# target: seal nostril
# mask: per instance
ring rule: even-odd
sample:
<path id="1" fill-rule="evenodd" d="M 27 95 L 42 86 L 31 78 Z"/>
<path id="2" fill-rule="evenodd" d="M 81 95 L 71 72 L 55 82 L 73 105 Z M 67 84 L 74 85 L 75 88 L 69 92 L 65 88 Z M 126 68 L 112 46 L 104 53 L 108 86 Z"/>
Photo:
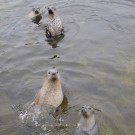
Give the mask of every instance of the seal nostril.
<path id="1" fill-rule="evenodd" d="M 50 9 L 48 10 L 49 14 L 53 14 L 54 13 L 52 9 Z"/>
<path id="2" fill-rule="evenodd" d="M 35 12 L 35 14 L 38 14 L 39 13 L 36 9 Z"/>
<path id="3" fill-rule="evenodd" d="M 56 73 L 52 73 L 52 75 L 56 75 Z"/>

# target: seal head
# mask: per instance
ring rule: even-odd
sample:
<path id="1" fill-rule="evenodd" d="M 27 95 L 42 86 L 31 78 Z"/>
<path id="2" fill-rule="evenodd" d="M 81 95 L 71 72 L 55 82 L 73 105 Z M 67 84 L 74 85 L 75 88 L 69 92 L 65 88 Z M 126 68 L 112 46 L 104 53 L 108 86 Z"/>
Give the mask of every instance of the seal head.
<path id="1" fill-rule="evenodd" d="M 47 74 L 47 78 L 52 81 L 54 81 L 58 79 L 59 79 L 59 73 L 55 67 L 51 68 L 53 69 L 48 70 Z"/>
<path id="2" fill-rule="evenodd" d="M 29 16 L 29 19 L 30 17 L 33 23 L 39 24 L 39 23 L 42 18 L 42 14 L 41 16 L 40 9 L 38 8 L 33 8 L 31 12 L 30 12 L 28 16 Z"/>
<path id="3" fill-rule="evenodd" d="M 48 14 L 53 15 L 56 13 L 56 8 L 54 7 L 48 7 Z"/>

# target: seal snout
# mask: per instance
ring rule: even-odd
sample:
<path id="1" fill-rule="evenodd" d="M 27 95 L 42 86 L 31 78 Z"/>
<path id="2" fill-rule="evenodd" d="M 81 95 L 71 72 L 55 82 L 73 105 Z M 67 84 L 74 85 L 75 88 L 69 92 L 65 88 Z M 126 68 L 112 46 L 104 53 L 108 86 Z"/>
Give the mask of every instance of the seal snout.
<path id="1" fill-rule="evenodd" d="M 88 118 L 89 116 L 88 112 L 84 107 L 81 111 L 81 113 L 84 118 Z"/>
<path id="2" fill-rule="evenodd" d="M 52 9 L 50 8 L 48 8 L 48 12 L 49 14 L 53 14 L 54 13 Z"/>
<path id="3" fill-rule="evenodd" d="M 57 75 L 55 74 L 57 73 L 52 73 L 53 76 Z"/>
<path id="4" fill-rule="evenodd" d="M 83 113 L 87 113 L 88 112 L 84 109 L 80 111 Z"/>
<path id="5" fill-rule="evenodd" d="M 35 10 L 35 14 L 39 14 L 39 11 L 37 10 Z"/>
<path id="6" fill-rule="evenodd" d="M 53 79 L 57 79 L 58 77 L 57 76 L 57 72 L 53 72 L 51 73 L 52 77 L 51 78 Z"/>
<path id="7" fill-rule="evenodd" d="M 56 10 L 55 7 L 48 7 L 48 13 L 53 15 L 54 14 Z"/>
<path id="8" fill-rule="evenodd" d="M 82 113 L 87 113 L 86 107 L 82 107 L 81 112 Z"/>

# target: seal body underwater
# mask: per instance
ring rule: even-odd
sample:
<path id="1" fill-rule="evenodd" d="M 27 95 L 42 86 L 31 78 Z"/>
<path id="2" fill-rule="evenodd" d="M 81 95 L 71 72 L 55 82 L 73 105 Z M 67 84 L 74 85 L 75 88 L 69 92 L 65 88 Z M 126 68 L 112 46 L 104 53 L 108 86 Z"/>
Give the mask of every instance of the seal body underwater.
<path id="1" fill-rule="evenodd" d="M 81 117 L 77 127 L 74 135 L 100 135 L 100 133 L 95 119 L 94 112 L 94 108 L 89 106 L 86 106 L 86 105 L 82 107 L 81 112 Z"/>
<path id="2" fill-rule="evenodd" d="M 34 23 L 39 24 L 39 23 L 42 18 L 42 16 L 39 8 L 33 8 L 31 12 L 30 12 L 28 16 L 32 21 Z"/>
<path id="3" fill-rule="evenodd" d="M 35 105 L 48 105 L 53 107 L 57 107 L 56 108 L 60 106 L 63 100 L 63 93 L 61 85 L 60 77 L 59 73 L 56 68 L 53 68 L 49 70 L 48 71 L 45 78 L 44 82 L 41 88 L 38 92 L 33 103 Z"/>
<path id="4" fill-rule="evenodd" d="M 53 7 L 49 7 L 48 10 L 48 20 L 46 28 L 46 36 L 47 38 L 51 38 L 56 37 L 62 35 L 64 31 L 64 26 L 63 28 L 62 22 L 60 18 L 57 13 L 56 9 Z"/>

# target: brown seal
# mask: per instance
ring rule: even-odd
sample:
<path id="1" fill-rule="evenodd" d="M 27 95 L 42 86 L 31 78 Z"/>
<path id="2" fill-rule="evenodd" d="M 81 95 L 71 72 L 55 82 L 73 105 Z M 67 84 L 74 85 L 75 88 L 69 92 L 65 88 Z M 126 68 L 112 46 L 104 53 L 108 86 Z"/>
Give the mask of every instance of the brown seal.
<path id="1" fill-rule="evenodd" d="M 38 92 L 36 96 L 33 104 L 38 105 L 49 105 L 55 107 L 56 107 L 60 106 L 63 100 L 63 93 L 61 85 L 60 77 L 59 73 L 55 67 L 49 70 L 48 71 L 46 75 L 45 80 L 43 84 L 41 89 Z"/>

